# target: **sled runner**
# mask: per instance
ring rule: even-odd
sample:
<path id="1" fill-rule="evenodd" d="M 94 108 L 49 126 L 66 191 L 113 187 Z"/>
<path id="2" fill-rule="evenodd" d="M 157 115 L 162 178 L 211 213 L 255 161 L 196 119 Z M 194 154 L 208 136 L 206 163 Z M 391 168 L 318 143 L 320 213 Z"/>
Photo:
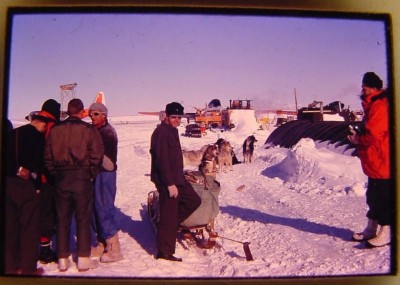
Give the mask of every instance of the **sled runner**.
<path id="1" fill-rule="evenodd" d="M 213 248 L 216 243 L 216 239 L 218 235 L 215 231 L 215 220 L 219 212 L 219 203 L 220 183 L 211 175 L 206 175 L 204 178 L 202 173 L 199 171 L 187 171 L 185 174 L 186 179 L 192 186 L 201 199 L 201 206 L 187 218 L 179 227 L 179 235 L 184 239 L 195 241 L 196 245 L 202 248 Z M 150 219 L 155 229 L 155 231 L 160 217 L 159 208 L 159 195 L 157 190 L 148 192 L 147 203 L 147 211 Z M 208 185 L 209 185 L 208 190 L 204 190 L 204 179 L 207 179 Z"/>

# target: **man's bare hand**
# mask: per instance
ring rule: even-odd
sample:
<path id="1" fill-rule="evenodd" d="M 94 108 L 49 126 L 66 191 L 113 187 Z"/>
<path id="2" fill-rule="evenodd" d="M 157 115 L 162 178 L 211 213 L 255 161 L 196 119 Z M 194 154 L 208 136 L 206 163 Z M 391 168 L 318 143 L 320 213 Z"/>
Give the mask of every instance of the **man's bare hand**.
<path id="1" fill-rule="evenodd" d="M 169 196 L 172 198 L 176 198 L 178 195 L 178 190 L 176 186 L 174 185 L 170 185 L 172 186 L 168 186 Z"/>

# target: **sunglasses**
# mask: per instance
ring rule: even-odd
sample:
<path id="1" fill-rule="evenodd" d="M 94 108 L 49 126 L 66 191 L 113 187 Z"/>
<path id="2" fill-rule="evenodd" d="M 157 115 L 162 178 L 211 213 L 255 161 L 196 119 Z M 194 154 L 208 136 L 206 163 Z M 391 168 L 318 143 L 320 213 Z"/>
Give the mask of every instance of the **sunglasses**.
<path id="1" fill-rule="evenodd" d="M 90 114 L 89 112 L 89 117 L 96 117 L 100 115 L 101 114 L 105 114 L 102 112 L 91 112 Z"/>
<path id="2" fill-rule="evenodd" d="M 183 117 L 180 116 L 172 115 L 168 116 L 172 119 L 180 119 Z"/>

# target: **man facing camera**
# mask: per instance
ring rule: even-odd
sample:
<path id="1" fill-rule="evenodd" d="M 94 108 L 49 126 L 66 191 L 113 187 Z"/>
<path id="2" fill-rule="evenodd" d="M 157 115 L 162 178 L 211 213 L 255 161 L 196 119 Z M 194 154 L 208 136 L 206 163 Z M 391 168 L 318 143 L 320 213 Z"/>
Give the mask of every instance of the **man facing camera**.
<path id="1" fill-rule="evenodd" d="M 108 109 L 103 103 L 93 103 L 89 108 L 89 117 L 91 118 L 93 126 L 98 130 L 101 135 L 104 147 L 104 155 L 101 169 L 94 182 L 94 209 L 95 223 L 92 225 L 97 227 L 96 231 L 99 241 L 94 251 L 99 252 L 101 262 L 114 262 L 123 259 L 121 252 L 118 234 L 119 226 L 115 217 L 116 213 L 115 200 L 116 196 L 117 156 L 118 138 L 115 130 L 108 121 Z M 102 242 L 106 243 L 105 251 Z"/>
<path id="2" fill-rule="evenodd" d="M 173 102 L 166 105 L 166 118 L 154 131 L 151 137 L 151 145 L 150 149 L 151 157 L 151 180 L 155 185 L 159 194 L 160 218 L 157 228 L 156 240 L 158 251 L 156 255 L 156 259 L 163 259 L 171 261 L 182 261 L 182 259 L 174 256 L 175 250 L 177 232 L 180 224 L 194 212 L 201 205 L 201 199 L 194 190 L 190 183 L 185 180 L 183 169 L 183 159 L 179 136 L 177 128 L 180 124 L 184 109 L 182 105 L 176 102 Z"/>

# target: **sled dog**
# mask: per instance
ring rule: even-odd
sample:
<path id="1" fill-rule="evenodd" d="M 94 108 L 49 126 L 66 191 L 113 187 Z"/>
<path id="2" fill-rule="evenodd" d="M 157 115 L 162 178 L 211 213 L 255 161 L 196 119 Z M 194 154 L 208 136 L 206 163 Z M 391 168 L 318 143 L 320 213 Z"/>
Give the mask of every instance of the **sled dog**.
<path id="1" fill-rule="evenodd" d="M 220 172 L 222 171 L 226 172 L 229 167 L 229 170 L 233 170 L 232 163 L 232 149 L 233 149 L 231 145 L 228 141 L 222 141 L 221 143 L 220 141 L 220 146 L 219 150 L 218 159 L 219 170 Z"/>
<path id="2" fill-rule="evenodd" d="M 243 144 L 243 162 L 246 163 L 251 163 L 252 161 L 253 156 L 254 152 L 254 145 L 257 141 L 254 135 L 251 135 L 246 138 Z"/>
<path id="3" fill-rule="evenodd" d="M 184 150 L 182 151 L 183 157 L 183 162 L 184 166 L 193 166 L 197 167 L 200 165 L 203 155 L 204 151 L 202 150 Z"/>
<path id="4" fill-rule="evenodd" d="M 233 150 L 233 148 L 231 153 L 232 157 L 232 163 L 233 165 L 243 163 L 237 159 L 236 155 Z M 221 138 L 217 140 L 216 145 L 218 145 L 219 149 L 221 148 L 221 144 L 226 141 L 227 140 L 225 140 Z"/>
<path id="5" fill-rule="evenodd" d="M 200 170 L 204 178 L 204 187 L 207 191 L 209 187 L 206 177 L 206 175 L 211 175 L 215 176 L 216 168 L 216 159 L 219 153 L 218 148 L 216 145 L 209 145 L 206 149 L 202 157 L 201 162 L 199 166 L 199 170 Z"/>

